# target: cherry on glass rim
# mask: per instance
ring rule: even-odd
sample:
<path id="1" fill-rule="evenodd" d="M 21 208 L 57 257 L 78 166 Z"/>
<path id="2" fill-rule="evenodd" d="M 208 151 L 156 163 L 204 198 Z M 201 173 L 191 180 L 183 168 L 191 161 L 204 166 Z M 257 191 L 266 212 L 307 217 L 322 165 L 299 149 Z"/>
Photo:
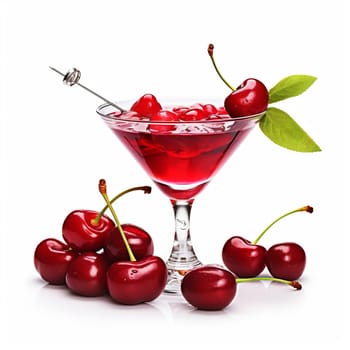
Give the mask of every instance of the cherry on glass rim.
<path id="1" fill-rule="evenodd" d="M 235 88 L 227 82 L 217 67 L 214 57 L 214 44 L 209 44 L 207 51 L 214 67 L 221 80 L 233 91 L 226 97 L 224 105 L 226 110 L 231 117 L 234 118 L 247 116 L 260 114 L 266 111 L 269 101 L 269 93 L 265 85 L 260 80 L 253 78 L 249 78 L 245 80 L 236 88 Z"/>

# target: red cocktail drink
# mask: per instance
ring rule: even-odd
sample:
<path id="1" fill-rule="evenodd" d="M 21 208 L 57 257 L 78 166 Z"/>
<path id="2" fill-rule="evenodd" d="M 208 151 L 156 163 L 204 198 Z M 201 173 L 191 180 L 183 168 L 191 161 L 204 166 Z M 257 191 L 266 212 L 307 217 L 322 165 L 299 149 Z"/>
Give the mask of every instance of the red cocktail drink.
<path id="1" fill-rule="evenodd" d="M 241 121 L 230 125 L 227 131 L 219 130 L 225 128 L 222 122 L 217 130 L 209 125 L 201 129 L 194 125 L 189 130 L 178 131 L 154 132 L 125 130 L 122 123 L 109 124 L 113 131 L 154 181 L 169 198 L 176 199 L 191 199 L 208 183 L 217 171 L 234 151 L 255 124 L 253 122 Z"/>

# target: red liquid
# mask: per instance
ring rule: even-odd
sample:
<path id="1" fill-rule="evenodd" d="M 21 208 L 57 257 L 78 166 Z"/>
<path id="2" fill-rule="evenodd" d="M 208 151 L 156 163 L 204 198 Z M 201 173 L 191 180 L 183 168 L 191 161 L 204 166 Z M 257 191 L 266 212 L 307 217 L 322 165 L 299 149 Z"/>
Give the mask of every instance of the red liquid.
<path id="1" fill-rule="evenodd" d="M 109 125 L 113 131 L 129 150 L 149 175 L 166 195 L 173 199 L 191 199 L 200 191 L 201 191 L 214 175 L 231 155 L 254 126 L 256 121 L 246 121 L 237 121 L 229 131 L 222 131 L 202 132 L 198 133 L 188 132 L 175 133 L 169 132 L 148 132 L 125 131 L 122 124 Z"/>

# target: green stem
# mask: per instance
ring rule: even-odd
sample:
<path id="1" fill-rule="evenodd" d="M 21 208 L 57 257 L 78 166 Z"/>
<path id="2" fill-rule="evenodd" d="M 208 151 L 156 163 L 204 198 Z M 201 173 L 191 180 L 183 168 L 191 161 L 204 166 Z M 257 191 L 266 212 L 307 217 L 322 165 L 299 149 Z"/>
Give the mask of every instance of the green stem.
<path id="1" fill-rule="evenodd" d="M 140 186 L 136 187 L 133 187 L 126 190 L 120 193 L 111 199 L 110 202 L 111 204 L 124 195 L 130 192 L 139 190 L 143 190 L 145 194 L 147 194 L 151 193 L 151 187 L 149 186 Z M 107 209 L 109 208 L 108 205 L 105 205 L 105 206 L 99 213 L 97 217 L 92 220 L 92 224 L 94 225 L 98 225 L 99 221 Z"/>
<path id="2" fill-rule="evenodd" d="M 111 212 L 117 226 L 120 234 L 124 243 L 130 259 L 130 261 L 136 261 L 136 259 L 131 248 L 124 232 L 121 225 L 119 220 L 111 203 L 106 192 L 105 188 L 101 192 L 101 189 L 100 190 L 100 192 L 106 202 L 107 206 Z M 100 180 L 100 188 L 101 188 L 101 185 L 102 181 L 104 185 L 106 183 L 103 181 L 105 180 Z"/>
<path id="3" fill-rule="evenodd" d="M 229 84 L 222 75 L 217 66 L 213 55 L 214 45 L 210 44 L 209 43 L 208 52 L 213 65 L 218 75 L 225 84 L 233 91 L 237 90 Z"/>
<path id="4" fill-rule="evenodd" d="M 252 244 L 257 244 L 263 236 L 272 226 L 285 217 L 297 212 L 307 211 L 307 212 L 311 213 L 313 212 L 313 208 L 310 206 L 305 206 L 300 208 L 299 208 L 289 212 L 281 216 L 275 220 L 263 230 L 257 238 L 253 241 L 252 240 Z"/>
<path id="5" fill-rule="evenodd" d="M 297 281 L 291 281 L 283 279 L 271 277 L 254 277 L 252 278 L 236 278 L 236 283 L 252 282 L 257 281 L 265 280 L 266 281 L 271 281 L 286 284 L 291 286 L 299 290 L 302 288 L 301 284 Z"/>

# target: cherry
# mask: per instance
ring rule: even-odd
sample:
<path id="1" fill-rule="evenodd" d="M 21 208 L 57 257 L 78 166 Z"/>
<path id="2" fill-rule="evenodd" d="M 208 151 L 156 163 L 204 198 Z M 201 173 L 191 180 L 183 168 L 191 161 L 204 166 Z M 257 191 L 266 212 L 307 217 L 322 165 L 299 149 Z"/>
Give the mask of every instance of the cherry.
<path id="1" fill-rule="evenodd" d="M 167 269 L 163 260 L 156 256 L 150 256 L 138 261 L 122 261 L 113 263 L 109 268 L 107 272 L 107 280 L 108 290 L 111 296 L 116 302 L 124 304 L 132 304 L 132 305 L 151 301 L 158 297 L 164 289 L 167 281 Z"/>
<path id="2" fill-rule="evenodd" d="M 94 252 L 84 252 L 73 260 L 69 266 L 65 277 L 68 288 L 75 293 L 84 296 L 99 296 L 103 295 L 107 292 L 106 275 L 108 266 L 107 262 L 103 256 Z"/>
<path id="3" fill-rule="evenodd" d="M 239 236 L 234 236 L 228 239 L 225 243 L 222 250 L 222 258 L 225 265 L 228 269 L 240 277 L 253 277 L 259 275 L 265 267 L 266 261 L 266 248 L 257 244 L 266 232 L 275 224 L 283 218 L 297 212 L 307 212 L 312 213 L 314 209 L 310 206 L 305 206 L 289 212 L 279 217 L 263 230 L 261 234 L 252 242 Z M 299 277 L 291 278 L 283 277 L 286 279 L 296 279 Z"/>
<path id="4" fill-rule="evenodd" d="M 186 111 L 183 112 L 180 116 L 181 120 L 186 121 L 199 121 L 204 119 L 209 115 L 202 109 L 204 108 L 191 108 Z"/>
<path id="5" fill-rule="evenodd" d="M 210 104 L 205 104 L 197 103 L 188 107 L 186 106 L 176 106 L 172 108 L 172 111 L 177 114 L 178 118 L 182 121 L 200 121 L 208 118 L 214 115 L 218 112 L 218 110 L 214 105 Z"/>
<path id="6" fill-rule="evenodd" d="M 43 279 L 49 283 L 59 285 L 65 285 L 65 276 L 69 265 L 72 261 L 78 254 L 74 251 L 66 244 L 54 238 L 49 238 L 40 242 L 37 246 L 34 253 L 34 264 L 37 271 Z"/>
<path id="7" fill-rule="evenodd" d="M 180 105 L 181 106 L 176 106 L 172 107 L 172 111 L 178 115 L 179 116 L 183 113 L 189 110 L 190 108 L 188 106 L 184 106 Z"/>
<path id="8" fill-rule="evenodd" d="M 153 132 L 168 132 L 176 129 L 176 125 L 170 123 L 180 120 L 179 119 L 177 115 L 177 114 L 167 110 L 160 110 L 150 116 L 150 121 L 157 122 L 149 125 L 149 129 Z"/>
<path id="9" fill-rule="evenodd" d="M 232 301 L 236 295 L 237 283 L 257 281 L 260 280 L 268 280 L 277 282 L 287 284 L 297 289 L 301 289 L 301 284 L 296 281 L 291 281 L 270 277 L 238 278 L 231 272 L 218 266 L 212 265 L 203 265 L 187 272 L 181 283 L 181 291 L 183 296 L 187 302 L 198 309 L 207 310 L 220 310 L 228 306 Z"/>
<path id="10" fill-rule="evenodd" d="M 150 94 L 146 94 L 141 97 L 134 103 L 130 109 L 130 110 L 138 113 L 142 116 L 146 117 L 150 117 L 155 114 L 159 112 L 162 108 L 161 106 L 154 95 Z"/>
<path id="11" fill-rule="evenodd" d="M 205 104 L 203 107 L 203 111 L 208 115 L 206 116 L 215 115 L 219 111 L 214 105 L 210 104 Z"/>
<path id="12" fill-rule="evenodd" d="M 305 268 L 306 262 L 306 255 L 304 249 L 299 245 L 290 241 L 285 243 L 280 243 L 274 245 L 268 249 L 265 257 L 266 265 L 271 275 L 277 278 L 290 279 L 298 279 L 302 275 Z"/>
<path id="13" fill-rule="evenodd" d="M 136 259 L 142 259 L 153 254 L 154 248 L 153 241 L 151 237 L 146 231 L 139 227 L 131 224 L 121 224 L 122 227 L 131 248 L 134 253 Z M 124 244 L 120 233 L 118 227 L 116 227 L 110 231 L 105 242 L 104 247 L 104 251 L 109 262 L 112 262 L 124 260 L 128 260 L 129 256 Z"/>
<path id="14" fill-rule="evenodd" d="M 236 295 L 236 281 L 234 276 L 231 272 L 219 267 L 209 265 L 205 265 L 193 269 L 186 273 L 181 283 L 181 290 L 182 294 L 188 303 L 199 309 L 208 310 L 219 310 L 224 308 L 230 304 Z"/>
<path id="15" fill-rule="evenodd" d="M 222 252 L 222 258 L 225 265 L 230 271 L 234 272 L 237 276 L 242 277 L 254 277 L 260 274 L 264 270 L 265 266 L 265 260 L 266 248 L 257 244 L 253 244 L 248 240 L 242 237 L 238 236 L 233 236 L 227 240 L 223 247 Z"/>
<path id="16" fill-rule="evenodd" d="M 75 210 L 69 214 L 65 219 L 62 228 L 63 238 L 69 245 L 73 249 L 80 252 L 87 251 L 99 251 L 103 246 L 108 234 L 115 226 L 114 222 L 106 216 L 102 216 L 96 223 L 96 219 L 100 213 L 90 210 Z"/>
<path id="17" fill-rule="evenodd" d="M 244 81 L 236 90 L 226 97 L 224 104 L 226 110 L 231 117 L 240 117 L 253 115 L 262 113 L 267 109 L 269 97 L 267 89 L 263 83 L 257 79 L 249 78 Z"/>
<path id="18" fill-rule="evenodd" d="M 208 49 L 208 53 L 215 69 L 217 73 L 224 83 L 232 90 L 231 94 L 226 97 L 224 105 L 227 112 L 233 118 L 248 116 L 263 113 L 267 108 L 269 100 L 269 93 L 265 85 L 259 80 L 252 78 L 247 79 L 240 85 L 236 89 L 229 84 L 223 77 L 217 67 L 213 54 L 214 48 L 214 44 L 209 44 Z"/>
<path id="19" fill-rule="evenodd" d="M 128 304 L 136 304 L 150 301 L 158 297 L 164 289 L 167 281 L 167 268 L 165 263 L 160 257 L 154 256 L 149 256 L 143 259 L 137 261 L 117 216 L 107 194 L 106 181 L 102 178 L 99 183 L 99 190 L 112 214 L 129 256 L 130 261 L 121 261 L 113 263 L 109 268 L 107 272 L 107 282 L 108 290 L 112 298 L 119 303 Z"/>

